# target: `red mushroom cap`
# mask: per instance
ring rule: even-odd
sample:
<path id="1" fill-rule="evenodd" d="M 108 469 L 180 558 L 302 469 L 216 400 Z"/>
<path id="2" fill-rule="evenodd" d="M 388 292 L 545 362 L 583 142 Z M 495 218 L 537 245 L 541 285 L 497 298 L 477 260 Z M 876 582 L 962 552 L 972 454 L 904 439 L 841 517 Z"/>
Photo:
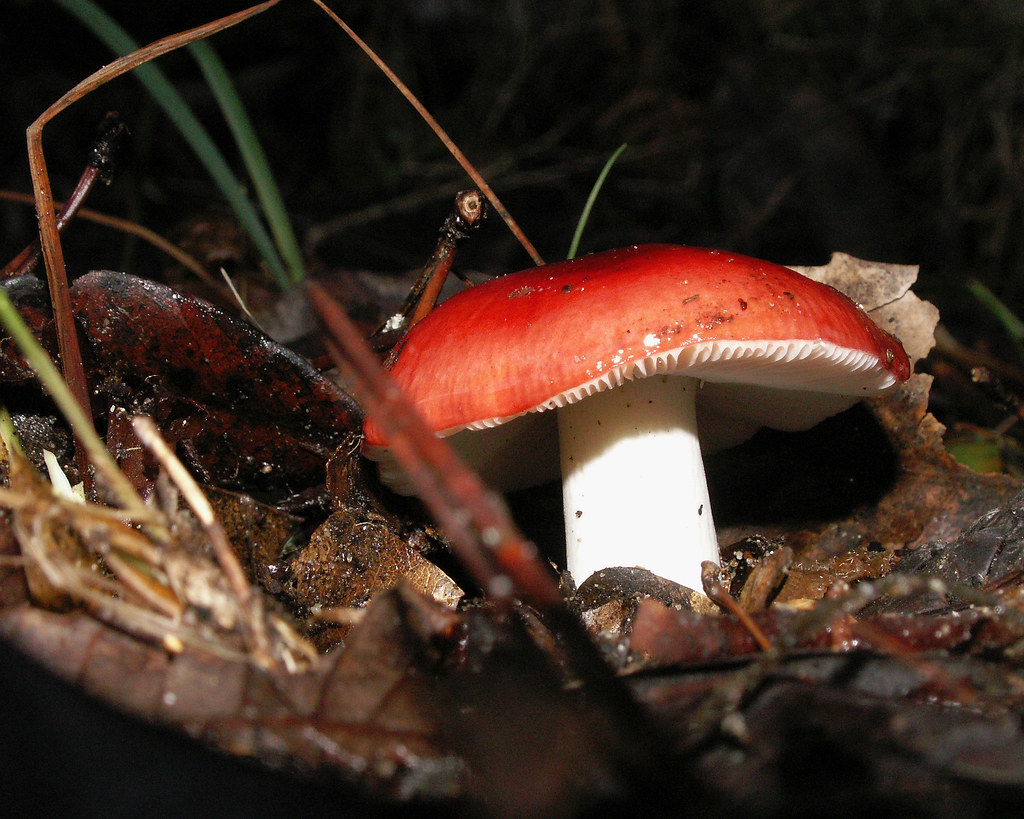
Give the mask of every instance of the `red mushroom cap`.
<path id="1" fill-rule="evenodd" d="M 631 378 L 659 372 L 675 372 L 710 381 L 751 384 L 765 388 L 816 392 L 856 397 L 872 394 L 910 376 L 910 362 L 899 340 L 877 327 L 861 308 L 839 291 L 775 264 L 732 253 L 685 246 L 646 245 L 605 252 L 500 277 L 458 293 L 417 324 L 402 341 L 390 373 L 435 430 L 444 436 L 460 429 L 490 427 L 527 412 L 553 408 Z M 387 444 L 371 419 L 365 425 L 366 443 L 372 447 Z"/>

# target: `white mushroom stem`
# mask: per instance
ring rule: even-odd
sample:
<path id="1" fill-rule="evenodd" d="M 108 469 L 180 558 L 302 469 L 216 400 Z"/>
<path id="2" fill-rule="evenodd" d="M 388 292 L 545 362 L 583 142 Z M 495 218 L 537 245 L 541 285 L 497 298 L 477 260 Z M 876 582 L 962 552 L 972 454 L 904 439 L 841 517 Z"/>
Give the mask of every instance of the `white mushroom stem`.
<path id="1" fill-rule="evenodd" d="M 683 376 L 657 375 L 630 381 L 557 409 L 559 431 L 568 567 L 578 585 L 599 569 L 616 566 L 643 567 L 655 574 L 701 591 L 701 561 L 719 562 L 719 553 L 697 433 L 695 401 L 699 380 Z"/>

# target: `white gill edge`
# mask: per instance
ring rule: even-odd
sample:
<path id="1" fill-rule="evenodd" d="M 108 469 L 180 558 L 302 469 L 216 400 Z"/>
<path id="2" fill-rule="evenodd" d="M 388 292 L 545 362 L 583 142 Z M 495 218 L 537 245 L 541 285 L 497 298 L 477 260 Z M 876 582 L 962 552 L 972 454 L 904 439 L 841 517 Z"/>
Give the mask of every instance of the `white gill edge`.
<path id="1" fill-rule="evenodd" d="M 573 389 L 550 398 L 536 407 L 507 416 L 484 419 L 437 432 L 442 438 L 464 430 L 478 430 L 496 427 L 530 412 L 541 412 L 574 403 L 592 394 L 616 387 L 626 381 L 658 374 L 678 374 L 713 382 L 740 383 L 783 389 L 855 396 L 871 395 L 892 386 L 896 381 L 895 377 L 881 365 L 877 357 L 861 350 L 841 347 L 830 342 L 810 340 L 806 341 L 716 341 L 700 343 L 657 353 L 643 359 L 613 367 Z M 787 364 L 785 368 L 763 369 L 762 364 Z M 594 365 L 600 370 L 602 361 Z"/>

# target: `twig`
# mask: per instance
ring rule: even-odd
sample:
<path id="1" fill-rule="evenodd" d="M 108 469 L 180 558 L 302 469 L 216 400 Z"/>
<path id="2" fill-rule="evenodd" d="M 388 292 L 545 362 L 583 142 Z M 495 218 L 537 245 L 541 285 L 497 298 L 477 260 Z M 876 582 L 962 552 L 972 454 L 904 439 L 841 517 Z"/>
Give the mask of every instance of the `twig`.
<path id="1" fill-rule="evenodd" d="M 543 259 L 484 178 L 462 152 L 443 128 L 405 84 L 365 41 L 360 38 L 341 18 L 320 0 L 313 0 L 363 51 L 407 100 L 445 146 L 487 198 L 536 265 L 544 265 Z"/>
<path id="2" fill-rule="evenodd" d="M 28 127 L 26 133 L 31 178 L 35 195 L 41 245 L 46 268 L 64 375 L 72 394 L 82 410 L 89 428 L 93 429 L 88 391 L 78 338 L 73 319 L 65 262 L 56 224 L 54 200 L 42 145 L 42 129 L 58 114 L 82 97 L 109 81 L 157 57 L 241 22 L 275 5 L 280 0 L 266 0 L 266 2 L 199 27 L 167 37 L 142 50 L 118 59 L 83 80 L 50 106 Z M 89 475 L 83 446 L 78 445 L 78 459 L 84 475 Z"/>
<path id="3" fill-rule="evenodd" d="M 72 194 L 60 208 L 56 221 L 57 232 L 63 231 L 78 212 L 97 181 L 109 182 L 114 154 L 124 132 L 124 125 L 115 112 L 107 115 L 101 127 L 101 134 L 91 152 L 89 160 Z M 27 274 L 33 269 L 40 256 L 40 246 L 38 238 L 4 268 L 3 276 L 15 276 Z"/>
<path id="4" fill-rule="evenodd" d="M 701 564 L 702 583 L 704 592 L 711 600 L 737 619 L 748 632 L 762 651 L 766 652 L 772 650 L 772 644 L 764 632 L 748 612 L 744 610 L 725 587 L 721 580 L 722 568 L 711 561 L 705 561 Z"/>
<path id="5" fill-rule="evenodd" d="M 375 331 L 370 340 L 371 345 L 378 349 L 386 349 L 397 338 L 407 332 L 433 309 L 456 257 L 458 244 L 482 223 L 487 214 L 486 201 L 478 190 L 470 189 L 459 192 L 455 198 L 453 209 L 443 223 L 438 242 L 434 252 L 397 312 Z"/>
<path id="6" fill-rule="evenodd" d="M 132 235 L 152 245 L 192 272 L 209 286 L 219 288 L 219 283 L 212 277 L 198 260 L 154 231 L 129 220 L 83 207 L 77 211 L 77 219 L 88 221 Z M 0 190 L 0 199 L 32 205 L 36 202 L 32 195 L 14 191 Z M 55 209 L 62 209 L 64 202 L 55 202 Z M 16 260 L 8 264 L 5 270 L 17 264 Z M 6 274 L 0 274 L 1 279 Z"/>
<path id="7" fill-rule="evenodd" d="M 556 637 L 569 666 L 583 683 L 591 703 L 612 720 L 627 749 L 628 763 L 635 771 L 653 772 L 665 749 L 660 732 L 600 654 L 579 619 L 566 606 L 553 572 L 514 524 L 502 499 L 459 460 L 449 445 L 434 434 L 401 391 L 378 364 L 377 359 L 339 305 L 314 281 L 306 280 L 306 294 L 332 337 L 327 346 L 360 403 L 386 435 L 392 453 L 450 540 L 453 554 L 476 582 L 503 610 L 513 612 L 517 598 L 531 605 Z"/>
<path id="8" fill-rule="evenodd" d="M 248 645 L 259 665 L 266 667 L 272 664 L 268 638 L 263 628 L 256 596 L 229 541 L 223 528 L 217 520 L 209 501 L 191 475 L 160 434 L 153 419 L 143 416 L 136 416 L 132 421 L 133 428 L 140 441 L 152 452 L 180 491 L 202 525 L 212 547 L 215 556 L 230 585 L 243 615 L 240 620 Z"/>

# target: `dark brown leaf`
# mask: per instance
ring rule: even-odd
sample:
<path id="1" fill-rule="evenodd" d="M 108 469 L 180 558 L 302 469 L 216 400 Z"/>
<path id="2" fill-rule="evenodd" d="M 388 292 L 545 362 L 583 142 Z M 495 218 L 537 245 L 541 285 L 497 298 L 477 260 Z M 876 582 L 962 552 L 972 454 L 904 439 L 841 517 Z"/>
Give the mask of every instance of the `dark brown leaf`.
<path id="1" fill-rule="evenodd" d="M 227 409 L 257 421 L 271 422 L 308 439 L 309 445 L 332 446 L 359 423 L 361 412 L 349 396 L 305 361 L 249 326 L 227 315 L 201 299 L 192 298 L 158 284 L 121 273 L 93 272 L 75 281 L 72 297 L 77 316 L 98 358 L 106 362 L 112 371 L 131 374 L 134 378 L 156 381 L 170 392 L 210 406 Z"/>
<path id="2" fill-rule="evenodd" d="M 209 483 L 258 494 L 268 500 L 302 502 L 301 493 L 322 484 L 326 459 L 345 436 L 361 426 L 361 413 L 351 397 L 302 358 L 251 327 L 202 300 L 155 283 L 116 272 L 92 272 L 74 282 L 71 291 L 76 317 L 86 337 L 90 381 L 98 394 L 97 409 L 104 414 L 111 404 L 153 416 L 195 471 Z M 34 331 L 53 353 L 53 330 L 42 284 L 32 277 L 21 277 L 2 283 Z M 31 377 L 9 339 L 0 337 L 0 382 L 28 381 Z"/>
<path id="3" fill-rule="evenodd" d="M 422 637 L 406 623 L 406 606 L 393 594 L 371 605 L 363 622 L 353 633 L 346 649 L 324 658 L 314 670 L 298 675 L 255 671 L 250 665 L 189 652 L 175 656 L 133 639 L 80 614 L 58 616 L 25 606 L 9 607 L 0 612 L 0 635 L 43 663 L 54 672 L 147 721 L 173 726 L 233 753 L 299 769 L 338 781 L 357 783 L 360 793 L 424 798 L 447 796 L 460 792 L 465 771 L 462 762 L 447 752 L 441 742 L 431 699 L 430 666 L 419 662 Z M 431 627 L 436 645 L 459 636 L 450 614 L 443 614 Z"/>
<path id="4" fill-rule="evenodd" d="M 285 585 L 290 600 L 302 609 L 360 606 L 365 604 L 375 593 L 389 589 L 403 576 L 424 574 L 425 586 L 431 585 L 452 605 L 462 592 L 438 569 L 390 528 L 385 517 L 368 518 L 351 509 L 335 511 L 314 533 L 311 540 L 288 564 L 288 580 Z"/>
<path id="5" fill-rule="evenodd" d="M 43 342 L 52 351 L 56 346 L 56 339 L 52 324 L 49 302 L 44 285 L 34 276 L 24 275 L 0 281 L 0 285 L 28 326 Z M 0 328 L 0 383 L 16 383 L 34 379 L 34 374 L 25 362 L 13 341 Z"/>

